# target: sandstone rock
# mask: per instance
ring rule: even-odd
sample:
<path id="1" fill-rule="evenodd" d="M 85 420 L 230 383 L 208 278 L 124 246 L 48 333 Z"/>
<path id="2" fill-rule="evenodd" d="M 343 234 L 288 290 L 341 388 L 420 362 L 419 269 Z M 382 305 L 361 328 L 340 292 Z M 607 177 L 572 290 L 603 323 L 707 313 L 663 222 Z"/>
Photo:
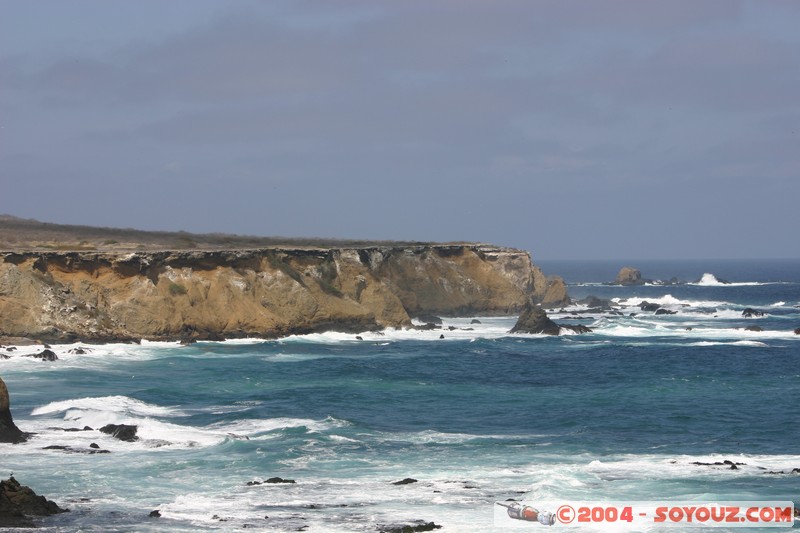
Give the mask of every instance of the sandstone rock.
<path id="1" fill-rule="evenodd" d="M 537 306 L 529 304 L 522 312 L 515 326 L 511 329 L 510 333 L 527 333 L 536 334 L 559 335 L 559 326 L 549 318 L 544 310 Z"/>
<path id="2" fill-rule="evenodd" d="M 624 267 L 619 271 L 613 284 L 622 285 L 640 285 L 644 283 L 642 279 L 641 272 L 637 269 L 630 267 Z"/>
<path id="3" fill-rule="evenodd" d="M 561 307 L 570 303 L 570 302 L 565 281 L 559 276 L 547 276 L 547 288 L 544 296 L 541 302 L 541 306 L 547 308 Z"/>
<path id="4" fill-rule="evenodd" d="M 27 441 L 27 435 L 24 433 L 14 424 L 10 410 L 10 400 L 7 386 L 0 377 L 0 443 L 17 443 Z"/>
<path id="5" fill-rule="evenodd" d="M 517 313 L 531 300 L 541 302 L 547 290 L 547 280 L 525 251 L 484 245 L 469 244 L 350 248 L 275 248 L 256 250 L 135 252 L 0 252 L 0 337 L 23 337 L 61 341 L 78 338 L 85 341 L 200 340 L 254 336 L 269 337 L 332 330 L 353 332 L 412 325 L 409 317 L 427 314 L 452 316 Z"/>

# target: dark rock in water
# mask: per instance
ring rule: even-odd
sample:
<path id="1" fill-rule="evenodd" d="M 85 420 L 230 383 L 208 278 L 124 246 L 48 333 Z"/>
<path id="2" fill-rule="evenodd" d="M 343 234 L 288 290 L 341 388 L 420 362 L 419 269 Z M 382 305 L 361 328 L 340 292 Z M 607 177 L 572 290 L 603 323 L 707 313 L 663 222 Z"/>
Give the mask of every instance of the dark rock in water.
<path id="1" fill-rule="evenodd" d="M 47 516 L 69 511 L 59 507 L 56 503 L 36 494 L 33 490 L 26 486 L 22 486 L 12 475 L 9 479 L 0 482 L 0 527 L 36 527 L 28 515 L 39 516 Z"/>
<path id="2" fill-rule="evenodd" d="M 536 334 L 559 335 L 559 326 L 549 318 L 544 310 L 539 307 L 529 304 L 527 304 L 523 310 L 516 324 L 510 331 L 510 333 L 527 333 Z"/>
<path id="3" fill-rule="evenodd" d="M 54 361 L 59 360 L 57 356 L 52 350 L 48 349 L 44 349 L 43 351 L 36 354 L 27 355 L 27 357 L 38 358 L 44 361 Z"/>
<path id="4" fill-rule="evenodd" d="M 790 472 L 782 471 L 771 471 L 767 472 L 768 474 L 777 475 L 798 474 L 800 474 L 800 468 L 793 468 Z"/>
<path id="5" fill-rule="evenodd" d="M 426 522 L 420 519 L 416 524 L 408 525 L 384 527 L 380 528 L 380 533 L 414 533 L 432 531 L 443 527 L 432 522 Z"/>
<path id="6" fill-rule="evenodd" d="M 472 319 L 470 322 L 470 324 L 481 324 L 481 321 L 477 319 Z"/>
<path id="7" fill-rule="evenodd" d="M 594 331 L 590 328 L 583 325 L 569 325 L 563 326 L 562 324 L 561 328 L 573 331 L 579 334 L 590 333 Z"/>
<path id="8" fill-rule="evenodd" d="M 295 480 L 291 479 L 286 479 L 278 477 L 273 477 L 264 481 L 264 483 L 273 484 L 295 484 Z"/>
<path id="9" fill-rule="evenodd" d="M 443 339 L 445 338 L 443 334 L 441 334 L 439 338 L 439 339 Z"/>
<path id="10" fill-rule="evenodd" d="M 442 320 L 440 317 L 433 315 L 427 314 L 425 315 L 418 315 L 416 318 L 421 321 L 426 323 L 430 323 L 440 325 L 442 324 Z"/>
<path id="11" fill-rule="evenodd" d="M 117 424 L 107 424 L 98 430 L 104 433 L 109 434 L 118 439 L 123 441 L 132 442 L 138 440 L 137 431 L 139 427 L 135 425 Z"/>
<path id="12" fill-rule="evenodd" d="M 78 347 L 78 348 L 71 349 L 67 352 L 71 354 L 81 355 L 86 354 L 92 351 L 91 349 L 82 347 Z"/>
<path id="13" fill-rule="evenodd" d="M 660 308 L 655 311 L 656 316 L 657 315 L 672 315 L 677 314 L 677 311 L 672 311 L 667 309 L 661 308 Z"/>
<path id="14" fill-rule="evenodd" d="M 703 466 L 729 466 L 731 470 L 736 470 L 740 466 L 747 465 L 744 463 L 734 462 L 729 460 L 725 460 L 721 462 L 718 461 L 713 463 L 699 462 L 694 462 L 690 464 L 696 465 Z"/>
<path id="15" fill-rule="evenodd" d="M 99 449 L 98 445 L 93 442 L 91 446 L 90 444 L 90 449 L 79 449 L 64 445 L 50 445 L 41 449 L 48 450 L 56 450 L 63 451 L 67 453 L 71 453 L 96 454 L 107 454 L 111 452 L 109 450 L 105 450 Z"/>
<path id="16" fill-rule="evenodd" d="M 593 310 L 606 311 L 612 308 L 610 300 L 599 298 L 595 296 L 591 295 L 577 302 L 578 303 L 587 307 Z"/>
<path id="17" fill-rule="evenodd" d="M 154 510 L 149 513 L 149 517 L 154 518 L 160 518 L 161 516 L 161 514 L 159 510 Z"/>
<path id="18" fill-rule="evenodd" d="M 640 305 L 640 309 L 641 311 L 650 312 L 655 312 L 660 309 L 660 305 L 654 303 L 650 303 L 646 301 L 642 301 Z"/>
<path id="19" fill-rule="evenodd" d="M 414 329 L 422 331 L 427 331 L 431 330 L 440 329 L 440 326 L 437 325 L 433 323 L 425 323 L 427 324 L 417 326 L 413 326 L 413 330 Z"/>
<path id="20" fill-rule="evenodd" d="M 749 326 L 744 329 L 747 331 L 757 332 L 761 332 L 764 330 L 759 326 Z"/>
<path id="21" fill-rule="evenodd" d="M 794 331 L 795 334 L 800 335 L 800 328 L 796 328 Z"/>
<path id="22" fill-rule="evenodd" d="M 27 440 L 28 435 L 22 431 L 14 424 L 10 410 L 10 400 L 8 391 L 5 382 L 0 377 L 0 443 L 19 443 Z"/>
<path id="23" fill-rule="evenodd" d="M 742 316 L 746 318 L 755 317 L 762 317 L 764 316 L 764 312 L 750 308 L 745 308 L 742 313 Z"/>
<path id="24" fill-rule="evenodd" d="M 360 341 L 364 339 L 363 338 L 362 336 L 356 336 L 355 338 Z"/>
<path id="25" fill-rule="evenodd" d="M 418 480 L 413 478 L 405 478 L 399 481 L 392 482 L 393 485 L 403 485 L 410 484 L 418 482 Z"/>
<path id="26" fill-rule="evenodd" d="M 645 283 L 639 270 L 631 267 L 624 267 L 619 271 L 613 284 L 620 285 L 624 285 L 628 286 L 633 285 L 641 285 Z"/>

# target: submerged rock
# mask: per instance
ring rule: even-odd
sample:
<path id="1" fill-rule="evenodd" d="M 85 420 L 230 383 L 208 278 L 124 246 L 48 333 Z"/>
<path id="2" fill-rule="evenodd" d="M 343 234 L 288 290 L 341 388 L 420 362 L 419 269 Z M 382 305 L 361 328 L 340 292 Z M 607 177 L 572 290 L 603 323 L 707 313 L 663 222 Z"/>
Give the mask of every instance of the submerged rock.
<path id="1" fill-rule="evenodd" d="M 397 481 L 391 483 L 394 485 L 403 485 L 417 483 L 418 481 L 417 479 L 411 478 L 404 478 L 404 479 Z"/>
<path id="2" fill-rule="evenodd" d="M 8 390 L 4 381 L 0 377 L 0 443 L 17 443 L 27 441 L 27 435 L 23 432 L 14 424 L 10 410 L 10 400 Z"/>
<path id="3" fill-rule="evenodd" d="M 746 318 L 757 317 L 762 317 L 765 315 L 764 312 L 750 308 L 749 307 L 745 309 L 744 309 L 742 313 L 742 316 Z"/>
<path id="4" fill-rule="evenodd" d="M 415 524 L 407 525 L 384 527 L 380 529 L 380 533 L 414 533 L 432 531 L 443 527 L 432 522 L 426 522 L 422 520 L 418 520 Z"/>

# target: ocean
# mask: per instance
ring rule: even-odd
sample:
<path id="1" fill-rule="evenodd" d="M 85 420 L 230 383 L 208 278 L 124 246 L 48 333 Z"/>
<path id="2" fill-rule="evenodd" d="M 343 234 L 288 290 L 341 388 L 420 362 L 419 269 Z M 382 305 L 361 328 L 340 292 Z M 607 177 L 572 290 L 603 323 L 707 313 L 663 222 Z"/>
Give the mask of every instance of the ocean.
<path id="1" fill-rule="evenodd" d="M 26 444 L 0 445 L 0 478 L 9 474 L 72 512 L 39 520 L 43 531 L 225 531 L 246 528 L 258 531 L 371 532 L 435 521 L 441 532 L 508 531 L 512 526 L 496 518 L 503 503 L 662 501 L 800 501 L 800 463 L 800 334 L 800 264 L 798 260 L 629 262 L 648 278 L 689 282 L 626 287 L 605 285 L 626 262 L 539 262 L 546 272 L 565 276 L 572 299 L 594 296 L 614 302 L 612 310 L 591 310 L 581 303 L 548 313 L 557 323 L 589 325 L 593 333 L 556 336 L 508 334 L 517 317 L 444 318 L 443 330 L 351 334 L 327 333 L 268 340 L 249 339 L 191 344 L 161 343 L 52 346 L 60 360 L 47 362 L 18 356 L 38 349 L 23 346 L 0 363 L 0 374 L 10 390 L 13 419 L 22 430 L 36 433 Z M 107 423 L 137 424 L 139 441 L 126 443 L 96 430 Z M 544 531 L 548 526 L 515 520 L 523 530 Z M 675 314 L 641 310 L 643 300 Z M 556 523 L 555 529 L 589 531 L 590 527 Z M 92 442 L 111 453 L 88 455 Z M 656 523 L 637 526 L 637 530 L 660 530 Z M 78 346 L 88 347 L 85 354 L 67 353 Z M 275 476 L 295 483 L 266 483 Z M 742 316 L 748 307 L 764 315 Z M 43 449 L 53 445 L 68 446 L 67 450 Z"/>

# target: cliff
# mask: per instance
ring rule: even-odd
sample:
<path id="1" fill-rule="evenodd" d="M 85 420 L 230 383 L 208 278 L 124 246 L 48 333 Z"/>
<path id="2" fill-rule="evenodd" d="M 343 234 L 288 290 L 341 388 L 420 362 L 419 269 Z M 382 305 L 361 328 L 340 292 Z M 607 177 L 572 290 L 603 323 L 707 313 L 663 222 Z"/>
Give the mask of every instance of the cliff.
<path id="1" fill-rule="evenodd" d="M 409 326 L 414 316 L 431 313 L 440 315 L 515 314 L 527 303 L 551 300 L 554 288 L 559 293 L 558 283 L 545 277 L 526 251 L 476 244 L 424 245 L 341 247 L 277 247 L 246 250 L 174 251 L 17 251 L 0 253 L 0 337 L 26 337 L 52 342 L 80 340 L 89 342 L 114 340 L 261 337 L 270 338 L 289 334 L 332 330 L 353 332 L 379 328 Z"/>

